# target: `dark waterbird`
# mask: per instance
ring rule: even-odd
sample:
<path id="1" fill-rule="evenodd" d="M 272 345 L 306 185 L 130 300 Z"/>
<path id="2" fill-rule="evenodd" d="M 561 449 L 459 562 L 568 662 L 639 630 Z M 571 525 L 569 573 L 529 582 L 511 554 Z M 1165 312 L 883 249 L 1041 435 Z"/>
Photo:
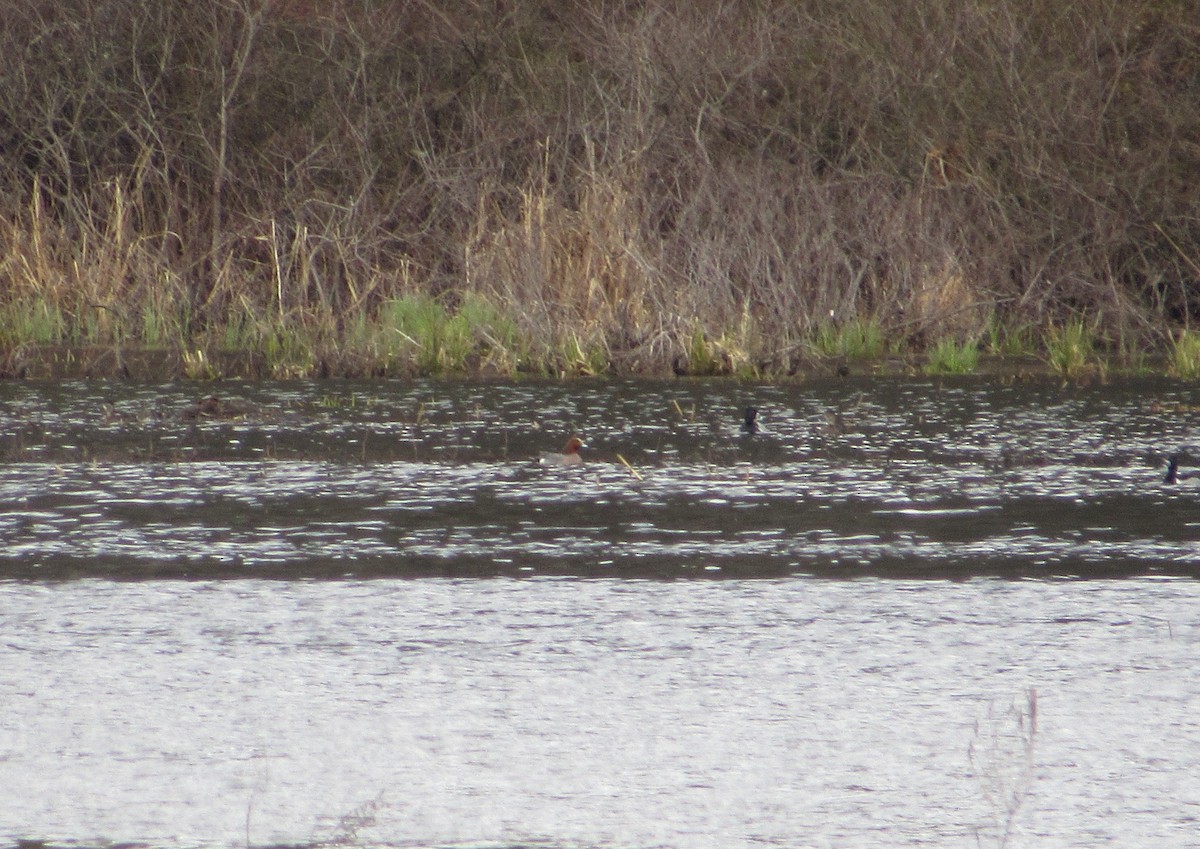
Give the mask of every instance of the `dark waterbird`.
<path id="1" fill-rule="evenodd" d="M 229 401 L 210 395 L 188 405 L 179 411 L 178 418 L 182 421 L 215 420 L 226 420 L 245 419 L 253 414 L 257 418 L 261 418 L 269 413 L 258 406 Z"/>
<path id="2" fill-rule="evenodd" d="M 744 414 L 744 418 L 740 428 L 742 434 L 751 435 L 761 432 L 762 428 L 757 419 L 758 413 L 758 409 L 754 407 L 746 407 Z"/>
<path id="3" fill-rule="evenodd" d="M 192 421 L 205 418 L 217 418 L 223 416 L 225 411 L 225 405 L 219 398 L 210 395 L 203 398 L 197 402 L 186 406 L 179 412 L 179 419 L 183 421 Z"/>
<path id="4" fill-rule="evenodd" d="M 1165 484 L 1175 484 L 1182 480 L 1200 477 L 1200 473 L 1193 472 L 1187 473 L 1179 471 L 1179 460 L 1178 455 L 1170 455 L 1168 458 L 1168 464 L 1166 473 L 1163 482 Z"/>

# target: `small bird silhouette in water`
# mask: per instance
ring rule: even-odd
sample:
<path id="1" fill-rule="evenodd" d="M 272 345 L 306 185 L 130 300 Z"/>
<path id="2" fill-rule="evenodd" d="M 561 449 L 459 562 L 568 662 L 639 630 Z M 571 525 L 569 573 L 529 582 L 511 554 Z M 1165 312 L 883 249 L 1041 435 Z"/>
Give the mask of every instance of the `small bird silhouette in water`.
<path id="1" fill-rule="evenodd" d="M 1185 473 L 1179 471 L 1179 461 L 1177 455 L 1171 455 L 1168 459 L 1168 467 L 1163 482 L 1165 484 L 1175 484 L 1179 481 L 1194 478 L 1200 476 L 1200 473 Z"/>
<path id="2" fill-rule="evenodd" d="M 747 435 L 753 435 L 762 432 L 763 428 L 758 421 L 758 409 L 754 407 L 746 407 L 744 414 L 744 418 L 740 428 L 741 433 Z"/>

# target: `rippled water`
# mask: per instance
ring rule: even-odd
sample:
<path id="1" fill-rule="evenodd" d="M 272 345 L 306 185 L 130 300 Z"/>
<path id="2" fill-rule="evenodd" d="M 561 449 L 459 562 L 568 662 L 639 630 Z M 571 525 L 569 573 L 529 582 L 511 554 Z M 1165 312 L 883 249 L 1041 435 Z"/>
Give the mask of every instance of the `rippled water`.
<path id="1" fill-rule="evenodd" d="M 1015 810 L 1007 846 L 1153 847 L 1200 845 L 1200 615 L 1198 481 L 1162 482 L 1166 454 L 1181 451 L 1186 469 L 1199 458 L 1190 431 L 1200 416 L 1191 384 L 1143 381 L 1098 387 L 866 380 L 778 387 L 722 383 L 309 383 L 253 386 L 0 383 L 0 841 L 45 840 L 57 845 L 519 847 L 617 848 L 1002 846 L 1008 809 Z M 577 430 L 589 441 L 583 468 L 544 468 L 535 459 Z M 226 415 L 198 419 L 189 405 L 214 390 L 227 402 Z M 744 406 L 759 406 L 768 431 L 748 438 L 737 431 Z"/>
<path id="2" fill-rule="evenodd" d="M 156 846 L 233 846 L 285 843 L 392 846 L 695 847 L 1000 846 L 998 820 L 1007 808 L 986 796 L 995 780 L 1017 787 L 1024 758 L 1014 714 L 1035 687 L 1039 706 L 1031 775 L 1009 846 L 1193 846 L 1200 831 L 1200 677 L 1200 584 L 1184 578 L 1069 581 L 810 579 L 700 581 L 540 579 L 285 581 L 0 583 L 5 626 L 0 660 L 0 836 L 143 841 Z"/>
<path id="3" fill-rule="evenodd" d="M 1197 413 L 1190 384 L 1133 382 L 1101 387 L 879 381 L 779 387 L 702 383 L 463 384 L 459 383 L 310 384 L 217 387 L 237 415 L 183 422 L 179 414 L 211 385 L 158 387 L 2 385 L 0 493 L 9 509 L 0 518 L 0 571 L 13 576 L 279 576 L 519 574 L 737 575 L 1197 573 L 1195 480 L 1162 486 L 1166 453 L 1188 449 Z M 578 430 L 588 440 L 583 469 L 546 469 L 534 461 Z M 742 407 L 759 406 L 769 432 L 746 438 L 738 433 Z M 107 398 L 124 420 L 105 420 L 101 406 Z"/>

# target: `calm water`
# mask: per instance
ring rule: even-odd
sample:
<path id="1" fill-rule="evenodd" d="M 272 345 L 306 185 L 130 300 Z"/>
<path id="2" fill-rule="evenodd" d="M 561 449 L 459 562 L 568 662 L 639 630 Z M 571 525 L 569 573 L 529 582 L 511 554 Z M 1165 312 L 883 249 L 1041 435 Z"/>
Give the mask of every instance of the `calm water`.
<path id="1" fill-rule="evenodd" d="M 0 384 L 0 844 L 35 838 L 66 846 L 131 841 L 157 846 L 331 845 L 429 847 L 951 847 L 999 845 L 1012 807 L 1010 846 L 1197 846 L 1200 836 L 1200 482 L 1161 483 L 1167 452 L 1195 462 L 1193 386 L 1142 381 L 1099 388 L 869 381 L 768 388 L 721 383 L 125 385 Z M 589 441 L 584 468 L 546 469 L 533 460 L 577 430 Z M 211 391 L 226 399 L 225 415 L 194 418 L 187 406 Z M 747 439 L 738 432 L 741 408 L 759 406 L 768 431 Z"/>

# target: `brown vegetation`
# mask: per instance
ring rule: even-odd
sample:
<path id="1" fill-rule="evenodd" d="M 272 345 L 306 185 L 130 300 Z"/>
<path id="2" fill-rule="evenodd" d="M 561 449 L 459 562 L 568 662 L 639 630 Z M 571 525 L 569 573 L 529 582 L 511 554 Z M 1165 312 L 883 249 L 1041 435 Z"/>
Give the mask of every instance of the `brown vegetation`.
<path id="1" fill-rule="evenodd" d="M 938 339 L 979 340 L 986 332 L 1043 330 L 1082 317 L 1111 348 L 1162 347 L 1200 314 L 1200 7 L 1188 0 L 829 2 L 409 0 L 13 0 L 0 33 L 0 350 L 38 341 L 164 347 L 192 357 L 233 347 L 261 353 L 277 373 L 367 372 L 438 363 L 413 353 L 432 344 L 387 322 L 396 300 L 429 295 L 450 317 L 470 298 L 489 303 L 513 331 L 501 341 L 491 325 L 476 329 L 468 367 L 570 371 L 792 371 L 813 355 L 815 337 L 853 322 L 877 324 L 894 349 L 918 350 Z"/>

